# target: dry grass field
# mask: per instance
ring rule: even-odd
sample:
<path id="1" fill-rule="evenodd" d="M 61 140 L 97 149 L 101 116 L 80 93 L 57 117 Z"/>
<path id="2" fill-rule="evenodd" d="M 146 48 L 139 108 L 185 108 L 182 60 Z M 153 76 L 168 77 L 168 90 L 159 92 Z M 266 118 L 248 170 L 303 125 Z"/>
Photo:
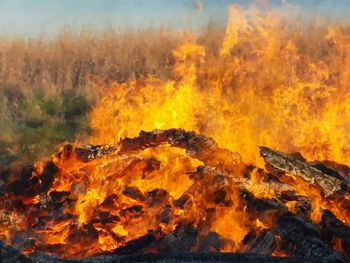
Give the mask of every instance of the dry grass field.
<path id="1" fill-rule="evenodd" d="M 104 86 L 112 81 L 120 82 L 145 76 L 154 75 L 159 78 L 164 79 L 169 78 L 173 63 L 172 50 L 177 46 L 189 38 L 195 38 L 214 52 L 218 50 L 218 46 L 224 35 L 224 29 L 216 26 L 210 25 L 195 36 L 191 33 L 173 32 L 161 29 L 149 29 L 130 32 L 121 32 L 110 29 L 103 32 L 86 31 L 76 32 L 65 30 L 53 38 L 42 37 L 31 39 L 16 37 L 11 38 L 5 37 L 0 38 L 0 167 L 7 167 L 13 163 L 28 163 L 40 156 L 48 156 L 60 142 L 74 140 L 76 135 L 82 136 L 88 133 L 89 129 L 86 115 L 90 108 L 100 97 Z"/>

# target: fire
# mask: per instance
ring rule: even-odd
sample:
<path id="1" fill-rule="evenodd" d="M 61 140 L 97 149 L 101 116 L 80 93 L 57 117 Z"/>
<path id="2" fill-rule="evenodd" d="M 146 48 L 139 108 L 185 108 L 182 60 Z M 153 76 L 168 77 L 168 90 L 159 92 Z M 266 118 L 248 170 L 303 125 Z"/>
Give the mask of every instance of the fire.
<path id="1" fill-rule="evenodd" d="M 88 143 L 110 145 L 117 150 L 106 156 L 86 162 L 81 161 L 73 154 L 68 158 L 54 156 L 52 160 L 59 170 L 48 194 L 64 193 L 59 197 L 66 201 L 60 212 L 67 216 L 46 221 L 44 229 L 38 231 L 41 237 L 37 241 L 42 250 L 66 257 L 88 256 L 116 249 L 151 232 L 158 236 L 175 230 L 177 226 L 184 222 L 210 229 L 231 242 L 225 244 L 223 251 L 240 251 L 243 240 L 249 231 L 274 228 L 274 224 L 267 215 L 260 217 L 250 214 L 241 199 L 237 179 L 256 197 L 273 198 L 284 189 L 273 188 L 264 181 L 267 174 L 264 160 L 260 157 L 259 146 L 263 145 L 289 153 L 299 152 L 309 161 L 326 160 L 350 166 L 350 108 L 349 71 L 350 39 L 341 27 L 332 26 L 323 31 L 309 29 L 312 35 L 308 35 L 300 24 L 292 24 L 274 12 L 262 14 L 255 9 L 243 10 L 234 5 L 231 9 L 224 40 L 218 54 L 207 54 L 205 47 L 200 45 L 193 37 L 173 51 L 175 61 L 172 79 L 164 80 L 151 76 L 123 83 L 111 83 L 105 95 L 91 111 L 90 120 L 93 133 Z M 120 154 L 118 142 L 124 138 L 136 137 L 141 130 L 168 129 L 177 128 L 195 132 L 214 139 L 220 148 L 229 149 L 236 161 L 230 169 L 223 170 L 225 179 L 219 180 L 220 173 L 214 170 L 197 171 L 205 162 L 184 149 L 163 145 L 143 149 L 138 152 Z M 320 190 L 295 177 L 284 175 L 281 180 L 291 186 L 296 192 L 311 199 L 311 220 L 319 222 L 323 208 L 332 211 L 338 219 L 350 226 L 349 211 L 342 207 L 349 197 L 326 199 Z M 39 204 L 45 207 L 43 196 L 36 195 L 24 201 L 24 205 Z M 210 199 L 218 194 L 218 188 L 227 194 L 220 197 L 220 205 Z M 292 212 L 296 211 L 296 201 L 287 201 L 286 207 Z M 38 162 L 35 167 L 38 175 L 44 171 L 44 162 Z M 212 159 L 226 160 L 226 156 L 218 154 Z M 15 231 L 28 228 L 28 223 L 23 223 Z M 206 175 L 205 179 L 195 179 L 201 172 Z M 276 250 L 274 255 L 287 255 L 282 251 Z M 339 242 L 334 240 L 334 245 L 338 250 Z M 256 167 L 249 171 L 248 164 Z M 4 233 L 9 242 L 10 234 Z"/>
<path id="2" fill-rule="evenodd" d="M 286 152 L 298 151 L 309 160 L 330 160 L 344 164 L 349 164 L 349 136 L 347 132 L 350 122 L 347 63 L 350 52 L 350 40 L 340 28 L 330 27 L 327 32 L 311 32 L 315 39 L 309 37 L 302 27 L 294 22 L 292 26 L 274 13 L 262 15 L 255 10 L 242 11 L 238 6 L 230 7 L 230 15 L 225 38 L 219 54 L 205 54 L 205 48 L 193 41 L 178 47 L 173 53 L 176 63 L 173 70 L 174 76 L 171 80 L 162 80 L 151 77 L 120 84 L 112 83 L 106 95 L 93 110 L 90 117 L 94 134 L 90 142 L 110 144 L 116 143 L 120 138 L 136 136 L 141 129 L 146 130 L 174 128 L 181 128 L 198 132 L 214 138 L 222 146 L 241 154 L 245 163 L 261 164 L 257 146 L 263 145 Z M 313 45 L 313 41 L 317 41 L 317 46 Z"/>

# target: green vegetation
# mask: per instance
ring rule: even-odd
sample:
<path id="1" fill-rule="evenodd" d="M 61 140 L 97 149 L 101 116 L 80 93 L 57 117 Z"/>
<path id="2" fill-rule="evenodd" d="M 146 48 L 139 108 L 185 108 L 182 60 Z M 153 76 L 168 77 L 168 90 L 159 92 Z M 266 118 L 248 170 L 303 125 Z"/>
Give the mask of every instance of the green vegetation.
<path id="1" fill-rule="evenodd" d="M 51 154 L 54 147 L 58 144 L 65 141 L 72 141 L 77 134 L 87 134 L 89 131 L 86 112 L 87 113 L 91 104 L 86 98 L 73 92 L 63 91 L 59 95 L 54 98 L 45 95 L 43 91 L 38 89 L 30 89 L 23 94 L 19 93 L 15 93 L 8 89 L 2 90 L 0 107 L 3 109 L 0 115 L 0 119 L 2 123 L 0 130 L 1 134 L 0 149 L 1 153 L 0 158 L 0 164 L 7 165 L 16 160 L 32 162 L 34 158 Z"/>

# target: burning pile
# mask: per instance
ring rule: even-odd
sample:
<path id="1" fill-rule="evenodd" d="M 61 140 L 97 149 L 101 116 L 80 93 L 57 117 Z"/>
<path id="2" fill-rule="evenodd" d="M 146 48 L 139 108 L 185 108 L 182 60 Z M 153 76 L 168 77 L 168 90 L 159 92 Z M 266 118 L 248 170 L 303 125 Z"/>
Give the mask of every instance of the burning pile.
<path id="1" fill-rule="evenodd" d="M 350 202 L 347 186 L 349 178 L 349 168 L 333 163 L 308 163 L 299 155 L 286 155 L 265 147 L 259 148 L 267 166 L 267 171 L 243 163 L 240 155 L 219 147 L 213 139 L 180 129 L 170 129 L 139 133 L 139 137 L 122 139 L 117 146 L 104 145 L 77 147 L 66 145 L 53 160 L 40 167 L 25 167 L 19 179 L 2 185 L 1 191 L 3 196 L 1 226 L 8 231 L 2 234 L 14 247 L 26 253 L 37 251 L 57 254 L 63 257 L 84 257 L 110 252 L 115 254 L 185 252 L 248 252 L 266 255 L 285 255 L 309 257 L 328 257 L 339 251 L 345 257 L 349 256 Z M 160 160 L 159 151 L 171 153 L 169 160 Z M 321 220 L 316 222 L 312 214 L 320 214 Z"/>
<path id="2" fill-rule="evenodd" d="M 113 83 L 103 91 L 105 96 L 97 103 L 90 114 L 92 134 L 84 143 L 67 144 L 49 161 L 39 161 L 33 166 L 25 167 L 20 176 L 2 176 L 0 185 L 1 239 L 26 254 L 38 251 L 67 258 L 84 257 L 109 253 L 117 254 L 183 252 L 247 252 L 264 255 L 332 258 L 337 253 L 344 258 L 350 258 L 350 197 L 348 189 L 350 172 L 350 137 L 349 82 L 350 40 L 347 27 L 335 26 L 305 30 L 273 12 L 261 15 L 255 7 L 245 12 L 231 6 L 231 14 L 222 48 L 211 53 L 191 38 L 173 52 L 173 78 L 165 80 L 150 76 L 123 83 Z"/>

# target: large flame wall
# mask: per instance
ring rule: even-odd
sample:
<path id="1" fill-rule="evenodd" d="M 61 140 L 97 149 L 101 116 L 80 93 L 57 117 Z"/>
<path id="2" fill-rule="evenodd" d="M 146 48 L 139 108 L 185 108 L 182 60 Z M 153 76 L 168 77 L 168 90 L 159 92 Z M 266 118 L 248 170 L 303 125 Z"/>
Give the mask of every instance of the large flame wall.
<path id="1" fill-rule="evenodd" d="M 112 143 L 125 136 L 136 136 L 141 129 L 170 128 L 176 127 L 195 131 L 212 137 L 221 145 L 241 154 L 245 162 L 259 164 L 258 145 L 266 145 L 286 152 L 299 151 L 309 160 L 326 159 L 350 165 L 349 145 L 350 106 L 349 70 L 350 40 L 348 32 L 344 27 L 334 25 L 320 28 L 300 24 L 296 21 L 290 21 L 277 12 L 260 14 L 254 7 L 243 11 L 237 6 L 230 6 L 230 15 L 221 49 L 215 54 L 206 54 L 205 48 L 192 40 L 174 50 L 173 55 L 176 61 L 173 71 L 173 78 L 165 81 L 150 77 L 121 84 L 112 84 L 108 92 L 91 113 L 91 123 L 94 133 L 92 141 L 100 143 Z"/>

